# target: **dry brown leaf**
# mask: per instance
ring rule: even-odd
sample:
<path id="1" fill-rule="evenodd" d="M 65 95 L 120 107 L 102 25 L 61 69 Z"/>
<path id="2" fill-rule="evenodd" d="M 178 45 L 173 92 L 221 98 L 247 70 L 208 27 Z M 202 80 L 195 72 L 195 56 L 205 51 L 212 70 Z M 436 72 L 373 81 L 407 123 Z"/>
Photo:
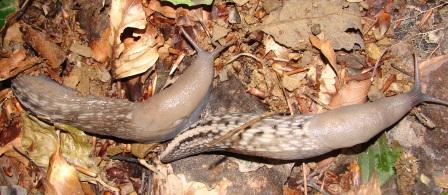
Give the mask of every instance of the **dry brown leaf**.
<path id="1" fill-rule="evenodd" d="M 62 49 L 56 44 L 50 41 L 48 40 L 50 40 L 44 33 L 34 29 L 30 27 L 28 27 L 25 31 L 25 41 L 33 47 L 41 57 L 47 59 L 48 64 L 53 68 L 57 68 L 65 61 L 66 57 L 66 56 Z"/>
<path id="2" fill-rule="evenodd" d="M 336 82 L 336 75 L 331 67 L 332 66 L 326 65 L 321 74 L 320 81 L 320 85 L 319 90 L 320 88 L 319 96 L 319 100 L 324 103 L 327 104 L 330 102 L 332 95 L 336 93 L 336 90 L 335 86 Z"/>
<path id="3" fill-rule="evenodd" d="M 0 59 L 0 81 L 2 81 L 10 78 L 25 70 L 30 68 L 34 65 L 40 62 L 40 59 L 37 57 L 33 57 L 29 59 L 26 59 L 26 53 L 25 49 L 21 48 L 20 48 L 16 50 L 8 57 L 10 58 L 4 58 Z"/>
<path id="4" fill-rule="evenodd" d="M 374 174 L 371 178 L 368 183 L 364 184 L 363 184 L 358 188 L 359 189 L 354 191 L 352 190 L 346 193 L 342 193 L 345 195 L 382 195 L 380 183 L 379 178 L 377 174 Z"/>
<path id="5" fill-rule="evenodd" d="M 353 80 L 348 83 L 341 88 L 338 92 L 332 99 L 329 104 L 330 107 L 334 109 L 339 107 L 363 103 L 367 101 L 367 95 L 371 84 L 370 80 L 366 79 L 368 80 L 357 81 Z"/>
<path id="6" fill-rule="evenodd" d="M 159 57 L 157 50 L 163 41 L 162 39 L 157 39 L 157 32 L 154 28 L 147 26 L 146 15 L 144 9 L 140 0 L 127 0 L 123 1 L 119 0 L 113 0 L 112 2 L 110 14 L 111 28 L 110 40 L 113 40 L 113 56 L 112 56 L 114 68 L 114 75 L 115 79 L 123 78 L 143 73 L 153 66 Z M 139 29 L 134 31 L 130 37 L 125 37 L 123 41 L 121 36 L 125 28 L 134 29 Z"/>
<path id="7" fill-rule="evenodd" d="M 25 42 L 23 40 L 23 35 L 21 31 L 20 30 L 20 24 L 18 23 L 14 23 L 13 25 L 9 26 L 6 32 L 5 36 L 3 40 L 3 45 L 6 47 L 8 47 L 11 42 L 16 42 L 21 43 Z"/>
<path id="8" fill-rule="evenodd" d="M 107 29 L 101 33 L 101 35 L 99 39 L 91 42 L 89 46 L 91 47 L 92 51 L 92 56 L 96 61 L 101 62 L 105 62 L 109 60 L 112 55 L 112 44 L 113 44 L 110 39 L 111 37 L 111 29 L 109 28 Z"/>
<path id="9" fill-rule="evenodd" d="M 130 28 L 145 29 L 146 25 L 146 16 L 142 5 L 140 0 L 113 0 L 111 4 L 110 17 L 110 23 L 113 30 L 112 36 L 114 37 L 115 43 L 121 43 L 120 38 L 121 34 L 125 28 Z"/>
<path id="10" fill-rule="evenodd" d="M 331 41 L 333 47 L 337 50 L 342 49 L 351 50 L 355 44 L 363 47 L 364 44 L 360 34 L 352 33 L 347 29 L 357 30 L 361 29 L 361 21 L 358 4 L 356 3 L 347 3 L 343 0 L 328 1 L 326 0 L 316 0 L 312 1 L 306 0 L 284 0 L 281 7 L 269 13 L 269 15 L 263 18 L 263 24 L 252 27 L 250 30 L 252 32 L 260 30 L 274 37 L 277 42 L 287 47 L 294 49 L 303 49 L 309 46 L 309 35 L 311 32 L 311 26 L 318 25 L 325 36 L 327 40 Z"/>
<path id="11" fill-rule="evenodd" d="M 311 34 L 310 35 L 309 39 L 313 46 L 317 47 L 326 58 L 329 62 L 335 72 L 337 69 L 336 68 L 337 62 L 336 58 L 336 54 L 329 40 L 321 40 L 317 37 Z M 336 76 L 338 73 L 336 71 Z"/>
<path id="12" fill-rule="evenodd" d="M 383 37 L 385 33 L 386 33 L 390 26 L 391 22 L 391 15 L 383 10 L 382 10 L 376 15 L 377 21 L 377 27 L 379 30 L 379 34 L 382 38 Z"/>
<path id="13" fill-rule="evenodd" d="M 58 143 L 56 149 L 50 159 L 50 165 L 49 163 L 47 178 L 48 184 L 46 187 L 46 194 L 55 194 L 59 195 L 74 194 L 84 194 L 81 184 L 79 180 L 77 172 L 75 168 L 67 163 L 65 159 L 62 157 L 59 144 Z"/>
<path id="14" fill-rule="evenodd" d="M 430 10 L 423 14 L 423 15 L 418 25 L 421 27 L 425 24 L 426 24 L 428 20 L 433 13 L 433 9 L 430 9 Z"/>
<path id="15" fill-rule="evenodd" d="M 266 50 L 266 54 L 270 52 L 271 51 L 279 58 L 286 60 L 290 60 L 289 59 L 288 55 L 289 53 L 288 49 L 282 46 L 276 42 L 275 41 L 272 37 L 273 36 L 265 36 L 263 40 L 263 44 L 264 44 Z"/>
<path id="16" fill-rule="evenodd" d="M 159 57 L 158 50 L 160 44 L 157 43 L 161 40 L 156 40 L 156 32 L 152 31 L 147 31 L 147 33 L 143 34 L 139 40 L 130 44 L 126 47 L 124 49 L 120 56 L 114 63 L 114 75 L 116 79 L 123 78 L 135 75 L 142 73 L 146 71 L 154 65 Z"/>
<path id="17" fill-rule="evenodd" d="M 336 55 L 333 48 L 332 47 L 330 41 L 326 40 L 321 42 L 321 47 L 320 49 L 322 53 L 327 59 L 333 67 L 336 67 L 337 64 L 336 59 Z"/>
<path id="18" fill-rule="evenodd" d="M 310 33 L 309 39 L 312 45 L 320 50 L 321 48 L 321 41 L 318 37 L 311 34 Z"/>
<path id="19" fill-rule="evenodd" d="M 164 16 L 168 18 L 176 18 L 176 11 L 173 7 L 169 6 L 162 6 L 160 3 L 160 1 L 150 1 L 148 7 L 154 11 L 158 12 Z"/>

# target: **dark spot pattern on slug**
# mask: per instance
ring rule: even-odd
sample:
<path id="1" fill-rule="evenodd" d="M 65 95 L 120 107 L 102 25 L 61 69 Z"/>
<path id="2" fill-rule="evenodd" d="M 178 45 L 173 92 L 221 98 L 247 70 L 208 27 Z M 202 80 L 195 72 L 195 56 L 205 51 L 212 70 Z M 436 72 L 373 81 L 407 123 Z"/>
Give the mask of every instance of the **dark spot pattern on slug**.
<path id="1" fill-rule="evenodd" d="M 21 104 L 30 112 L 39 117 L 58 123 L 69 124 L 89 132 L 108 136 L 113 132 L 115 136 L 117 135 L 125 138 L 130 136 L 126 129 L 133 127 L 131 112 L 134 105 L 128 101 L 103 97 L 85 96 L 80 96 L 76 91 L 58 84 L 47 77 L 41 76 L 36 77 L 32 76 L 21 76 L 12 81 L 12 86 L 15 95 Z"/>

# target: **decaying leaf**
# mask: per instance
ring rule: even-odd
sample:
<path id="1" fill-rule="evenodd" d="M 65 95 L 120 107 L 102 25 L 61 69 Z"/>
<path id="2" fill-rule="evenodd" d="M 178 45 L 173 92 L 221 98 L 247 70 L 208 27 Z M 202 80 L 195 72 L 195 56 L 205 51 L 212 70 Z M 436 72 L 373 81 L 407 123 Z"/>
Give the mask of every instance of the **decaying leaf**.
<path id="1" fill-rule="evenodd" d="M 288 55 L 289 54 L 288 49 L 282 46 L 275 42 L 275 40 L 271 37 L 273 36 L 265 36 L 263 40 L 263 44 L 264 44 L 266 50 L 266 54 L 271 51 L 279 58 L 286 60 L 289 60 Z"/>
<path id="2" fill-rule="evenodd" d="M 48 38 L 43 32 L 36 30 L 31 27 L 27 27 L 25 31 L 25 35 L 24 37 L 26 42 L 32 46 L 37 52 L 42 57 L 46 59 L 49 65 L 53 68 L 57 68 L 65 61 L 66 57 L 66 56 L 63 50 L 56 44 L 50 41 L 51 39 Z"/>
<path id="3" fill-rule="evenodd" d="M 319 96 L 319 100 L 324 103 L 327 104 L 330 102 L 331 98 L 336 92 L 336 86 L 335 88 L 336 80 L 336 75 L 330 65 L 327 65 L 323 70 L 320 79 L 320 85 L 319 90 L 320 88 Z"/>
<path id="4" fill-rule="evenodd" d="M 32 119 L 25 115 L 22 116 L 23 126 L 22 147 L 24 152 L 26 150 L 30 158 L 38 165 L 44 167 L 48 166 L 49 162 L 50 156 L 55 150 L 58 143 L 58 139 L 55 127 L 49 125 L 42 122 L 37 119 Z M 91 146 L 86 135 L 83 132 L 72 127 L 65 126 L 64 128 L 68 133 L 61 132 L 60 135 L 62 142 L 61 150 L 68 161 L 82 167 L 93 168 L 95 164 L 94 160 L 91 156 Z"/>
<path id="5" fill-rule="evenodd" d="M 156 11 L 163 15 L 164 16 L 170 18 L 175 18 L 176 16 L 176 11 L 173 7 L 169 6 L 162 6 L 160 2 L 161 1 L 150 1 L 148 7 L 154 11 Z"/>
<path id="6" fill-rule="evenodd" d="M 157 39 L 158 33 L 153 27 L 149 26 L 146 20 L 147 16 L 140 0 L 113 0 L 111 4 L 110 17 L 110 29 L 102 32 L 102 37 L 91 44 L 93 56 L 96 60 L 103 62 L 110 58 L 112 59 L 114 78 L 117 79 L 123 78 L 143 73 L 153 66 L 159 57 L 157 50 L 162 45 L 163 39 Z M 126 33 L 123 37 L 124 30 L 130 30 L 130 33 Z"/>
<path id="7" fill-rule="evenodd" d="M 114 75 L 116 79 L 123 78 L 139 74 L 145 72 L 155 64 L 159 56 L 157 50 L 159 47 L 157 43 L 155 31 L 149 30 L 148 29 L 147 33 L 141 35 L 139 40 L 130 44 L 126 47 L 124 49 L 119 58 L 115 60 L 114 65 Z"/>
<path id="8" fill-rule="evenodd" d="M 64 195 L 69 194 L 84 194 L 81 184 L 79 180 L 77 172 L 75 168 L 66 162 L 65 158 L 61 154 L 59 144 L 57 144 L 56 151 L 51 155 L 50 163 L 48 169 L 47 178 L 48 184 L 46 187 L 46 194 Z"/>
<path id="9" fill-rule="evenodd" d="M 4 58 L 0 59 L 0 81 L 2 81 L 10 78 L 15 76 L 21 72 L 25 70 L 30 68 L 40 62 L 40 59 L 37 57 L 32 57 L 28 59 L 26 59 L 26 50 L 22 48 L 20 48 L 16 50 L 11 54 L 10 54 L 8 58 Z"/>
<path id="10" fill-rule="evenodd" d="M 391 22 L 391 15 L 385 11 L 383 10 L 382 10 L 377 14 L 376 19 L 377 17 L 377 22 L 376 27 L 378 28 L 379 32 L 379 37 L 383 37 L 385 33 L 386 33 L 390 26 Z M 379 39 L 378 37 L 377 39 Z"/>
<path id="11" fill-rule="evenodd" d="M 366 183 L 361 185 L 358 189 L 350 191 L 346 193 L 343 194 L 348 195 L 382 195 L 381 187 L 378 175 L 376 174 L 374 174 L 370 180 Z"/>
<path id="12" fill-rule="evenodd" d="M 370 80 L 364 80 L 360 81 L 351 81 L 342 87 L 338 92 L 332 99 L 329 104 L 330 107 L 334 109 L 335 108 L 356 104 L 360 104 L 366 102 L 367 100 L 367 96 L 371 84 Z"/>
<path id="13" fill-rule="evenodd" d="M 311 42 L 313 46 L 317 47 L 327 59 L 332 67 L 336 70 L 335 68 L 337 64 L 336 55 L 330 41 L 326 40 L 321 40 L 315 36 L 311 34 L 310 35 L 310 42 Z"/>
<path id="14" fill-rule="evenodd" d="M 310 26 L 319 25 L 322 32 L 326 39 L 330 41 L 334 49 L 338 50 L 341 49 L 351 50 L 355 44 L 359 45 L 363 48 L 363 40 L 359 34 L 346 32 L 349 29 L 361 29 L 361 24 L 358 3 L 347 3 L 343 0 L 330 1 L 322 0 L 313 1 L 303 0 L 289 0 L 283 3 L 283 7 L 272 11 L 269 16 L 265 17 L 262 24 L 251 29 L 250 31 L 261 30 L 270 35 L 281 44 L 296 49 L 302 49 L 309 45 L 309 34 L 311 34 L 311 30 Z"/>

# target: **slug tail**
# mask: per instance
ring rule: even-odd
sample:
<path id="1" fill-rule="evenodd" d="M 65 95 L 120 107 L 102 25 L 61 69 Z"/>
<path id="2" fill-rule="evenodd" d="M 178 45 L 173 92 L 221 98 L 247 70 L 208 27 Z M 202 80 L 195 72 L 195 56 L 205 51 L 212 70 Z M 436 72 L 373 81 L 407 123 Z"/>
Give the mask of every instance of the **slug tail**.
<path id="1" fill-rule="evenodd" d="M 132 122 L 132 118 L 131 113 L 135 106 L 133 103 L 126 100 L 114 99 L 105 97 L 85 96 L 79 95 L 77 91 L 63 86 L 55 82 L 48 77 L 42 76 L 28 76 L 24 75 L 16 78 L 12 81 L 12 88 L 16 97 L 25 109 L 40 118 L 55 123 L 67 124 L 84 130 L 91 133 L 103 135 L 113 136 L 125 139 L 136 140 L 142 137 L 128 132 L 128 129 L 135 128 Z"/>

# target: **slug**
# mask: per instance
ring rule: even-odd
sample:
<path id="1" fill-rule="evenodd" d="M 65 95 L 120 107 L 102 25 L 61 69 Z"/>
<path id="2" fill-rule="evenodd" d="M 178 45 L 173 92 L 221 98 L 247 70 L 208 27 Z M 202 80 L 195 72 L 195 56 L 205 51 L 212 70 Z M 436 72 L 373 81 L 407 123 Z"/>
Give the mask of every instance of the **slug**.
<path id="1" fill-rule="evenodd" d="M 414 64 L 415 82 L 413 89 L 409 92 L 391 97 L 384 98 L 377 101 L 358 105 L 346 106 L 319 114 L 287 116 L 276 115 L 264 118 L 242 130 L 241 132 L 226 139 L 221 139 L 230 131 L 259 116 L 252 114 L 226 114 L 219 116 L 212 116 L 200 122 L 197 128 L 185 131 L 172 140 L 160 156 L 162 162 L 168 162 L 205 152 L 222 151 L 282 160 L 290 160 L 303 159 L 318 156 L 336 149 L 350 147 L 367 141 L 385 129 L 391 126 L 402 118 L 415 106 L 423 102 L 430 102 L 448 106 L 448 102 L 431 97 L 421 92 L 418 67 Z"/>
<path id="2" fill-rule="evenodd" d="M 182 34 L 197 52 L 197 56 L 176 82 L 166 89 L 143 102 L 134 103 L 129 101 L 104 97 L 86 96 L 81 96 L 74 90 L 61 85 L 44 76 L 20 76 L 12 81 L 12 90 L 19 101 L 28 111 L 37 116 L 55 123 L 61 123 L 71 125 L 93 134 L 109 136 L 139 142 L 159 142 L 170 139 L 196 122 L 205 106 L 210 93 L 210 89 L 214 76 L 214 66 L 213 61 L 225 47 L 219 47 L 211 52 L 207 52 L 200 48 L 186 32 L 182 27 Z"/>

